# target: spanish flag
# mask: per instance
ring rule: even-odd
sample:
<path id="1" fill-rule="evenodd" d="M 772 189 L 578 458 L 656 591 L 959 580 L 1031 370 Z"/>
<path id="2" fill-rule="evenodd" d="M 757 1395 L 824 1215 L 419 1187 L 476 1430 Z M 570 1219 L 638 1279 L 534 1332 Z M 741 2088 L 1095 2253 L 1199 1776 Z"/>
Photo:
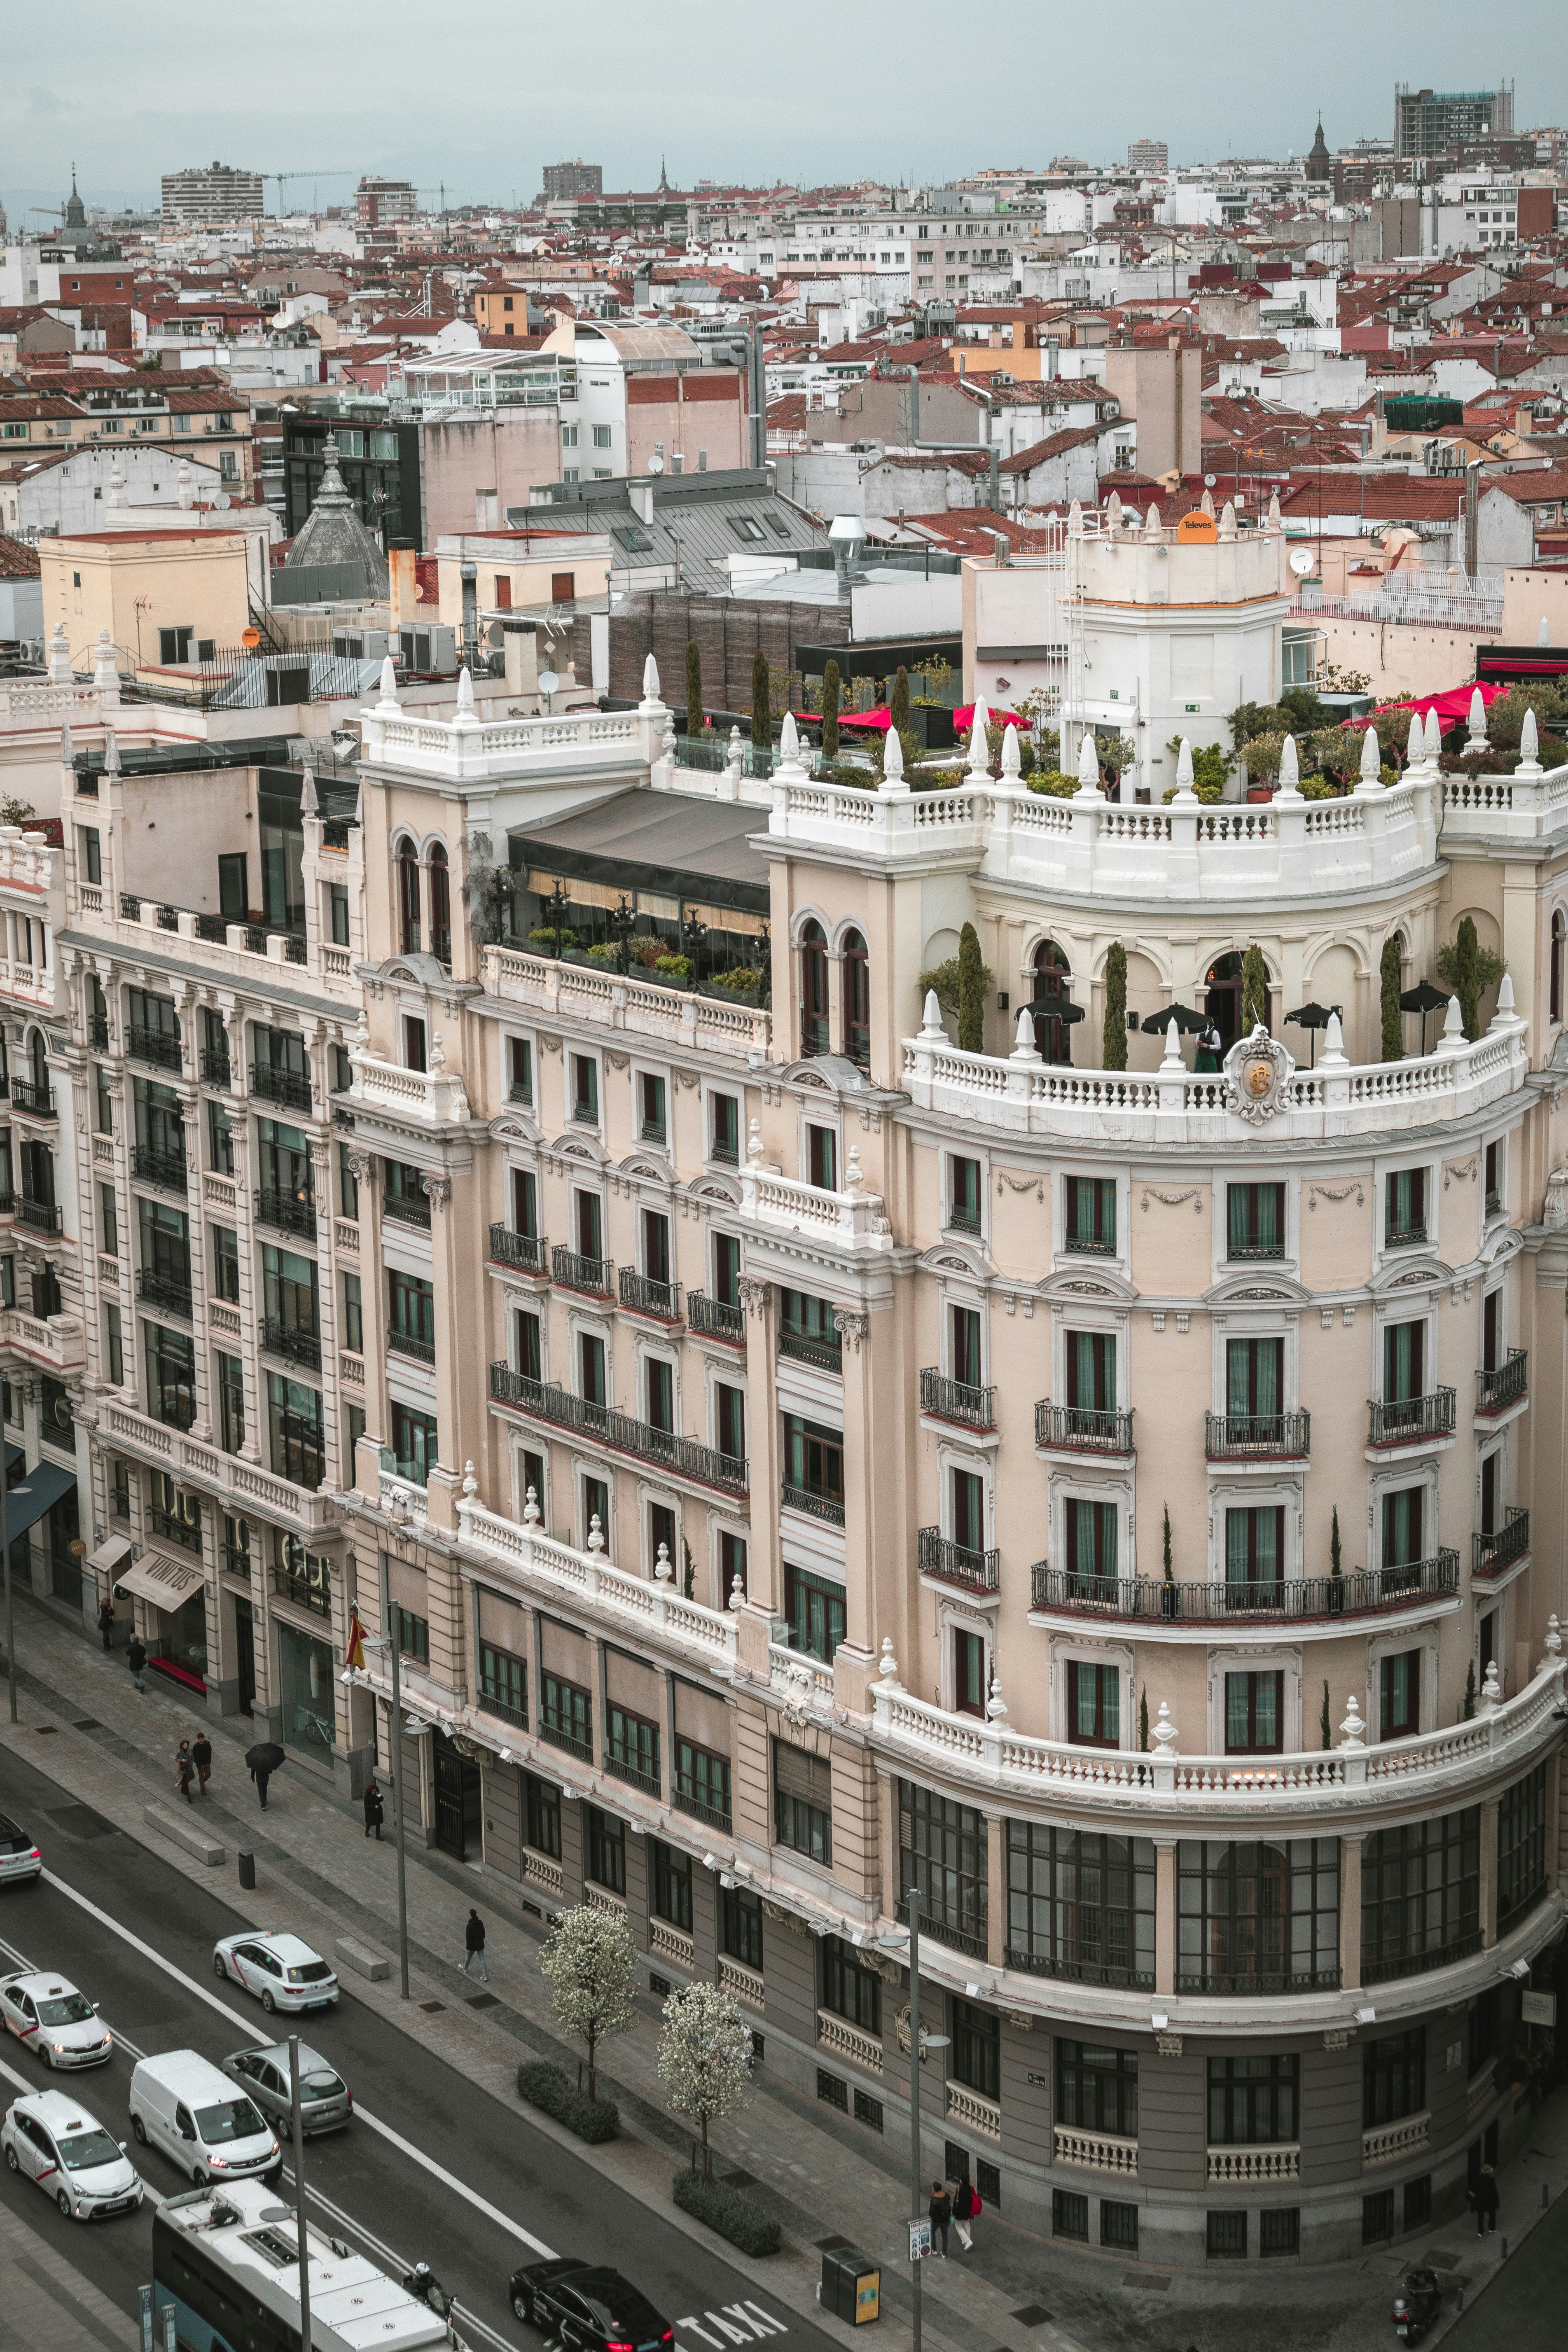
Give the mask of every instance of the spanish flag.
<path id="1" fill-rule="evenodd" d="M 364 1671 L 364 1648 L 363 1629 L 356 1606 L 352 1608 L 346 1657 L 347 1667 L 356 1671 Z"/>

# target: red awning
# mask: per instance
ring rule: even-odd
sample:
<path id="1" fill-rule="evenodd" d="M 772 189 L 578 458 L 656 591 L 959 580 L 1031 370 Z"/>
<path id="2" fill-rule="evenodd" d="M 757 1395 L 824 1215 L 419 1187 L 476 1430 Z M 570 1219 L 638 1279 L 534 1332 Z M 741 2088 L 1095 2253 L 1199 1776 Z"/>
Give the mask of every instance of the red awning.
<path id="1" fill-rule="evenodd" d="M 1473 682 L 1437 695 L 1412 698 L 1390 707 L 1418 711 L 1424 717 L 1434 709 L 1442 726 L 1449 726 L 1468 719 L 1477 685 Z M 1484 709 L 1508 689 L 1504 687 L 1482 682 L 1479 687 Z M 1363 727 L 1366 722 L 1363 718 L 1347 722 L 1353 727 Z"/>
<path id="2" fill-rule="evenodd" d="M 891 727 L 891 714 L 889 706 L 881 706 L 870 711 L 860 713 L 840 712 L 838 719 L 839 730 L 857 729 L 871 731 L 888 732 Z"/>
<path id="3" fill-rule="evenodd" d="M 992 709 L 988 712 L 989 723 L 1003 726 L 1012 724 L 1020 731 L 1030 731 L 1031 723 L 1014 711 Z M 966 732 L 973 727 L 974 705 L 956 708 L 952 713 L 955 730 Z"/>

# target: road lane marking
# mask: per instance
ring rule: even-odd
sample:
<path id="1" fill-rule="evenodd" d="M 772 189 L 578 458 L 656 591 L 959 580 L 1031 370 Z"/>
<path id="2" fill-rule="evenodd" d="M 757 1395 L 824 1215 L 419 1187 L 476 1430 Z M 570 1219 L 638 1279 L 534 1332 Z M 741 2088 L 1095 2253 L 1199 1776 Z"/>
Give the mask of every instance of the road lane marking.
<path id="1" fill-rule="evenodd" d="M 16 1962 L 18 1971 L 29 1974 L 44 1973 L 34 1962 L 5 1939 L 0 1937 L 0 1951 Z M 121 2032 L 112 2028 L 106 2019 L 101 2021 L 111 2034 L 115 2048 L 123 2050 L 133 2058 L 140 2061 L 147 2054 Z M 36 2027 L 28 2030 L 34 2033 L 39 2029 Z"/>
<path id="2" fill-rule="evenodd" d="M 524 2244 L 543 2260 L 554 2259 L 554 2251 L 385 2123 L 355 2102 L 355 2115 L 361 2122 L 505 2231 Z M 41 1874 L 45 1881 L 200 2000 L 254 2040 L 251 2023 L 224 2000 L 167 1958 L 68 1884 L 47 1869 Z"/>

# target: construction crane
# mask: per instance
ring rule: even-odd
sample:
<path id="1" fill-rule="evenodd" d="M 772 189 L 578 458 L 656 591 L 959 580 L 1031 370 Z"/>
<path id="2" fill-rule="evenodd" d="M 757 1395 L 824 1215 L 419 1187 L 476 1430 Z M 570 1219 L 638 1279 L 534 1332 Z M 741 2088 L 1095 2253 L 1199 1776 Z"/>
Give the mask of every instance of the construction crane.
<path id="1" fill-rule="evenodd" d="M 262 175 L 265 182 L 276 183 L 279 193 L 279 207 L 280 215 L 283 208 L 283 190 L 288 182 L 303 179 L 318 180 L 324 177 L 353 176 L 353 167 L 333 167 L 311 170 L 306 169 Z"/>

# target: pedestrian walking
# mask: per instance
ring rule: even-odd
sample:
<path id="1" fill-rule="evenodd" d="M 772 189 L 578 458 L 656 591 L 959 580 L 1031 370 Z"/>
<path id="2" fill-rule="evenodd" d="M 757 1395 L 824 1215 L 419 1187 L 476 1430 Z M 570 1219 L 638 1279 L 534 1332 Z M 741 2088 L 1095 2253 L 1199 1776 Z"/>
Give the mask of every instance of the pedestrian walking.
<path id="1" fill-rule="evenodd" d="M 146 1662 L 147 1652 L 140 1638 L 133 1633 L 126 1652 L 127 1665 L 137 1691 L 144 1691 L 145 1687 L 142 1680 L 142 1674 Z"/>
<path id="2" fill-rule="evenodd" d="M 966 2179 L 960 2185 L 953 2201 L 953 2214 L 954 2223 L 963 2252 L 972 2251 L 973 2224 L 983 2209 L 982 2200 Z"/>
<path id="3" fill-rule="evenodd" d="M 373 1833 L 380 1843 L 384 1814 L 383 1798 L 377 1783 L 374 1778 L 363 1793 L 363 1802 L 364 1820 L 364 1834 L 368 1839 Z"/>
<path id="4" fill-rule="evenodd" d="M 260 1810 L 266 1810 L 268 1805 L 268 1797 L 267 1793 L 270 1774 L 269 1767 L 252 1768 L 250 1776 L 258 1790 Z"/>
<path id="5" fill-rule="evenodd" d="M 488 1967 L 485 1949 L 486 1931 L 484 1924 L 476 1909 L 470 1908 L 465 1932 L 465 1958 L 462 1964 L 465 1974 L 469 1972 L 476 1957 L 479 1964 L 479 1971 L 483 1981 L 488 1982 Z"/>
<path id="6" fill-rule="evenodd" d="M 940 2234 L 942 2260 L 948 2259 L 949 2229 L 953 2216 L 952 2200 L 942 2180 L 932 2180 L 932 2194 L 928 2210 L 932 2232 L 933 2246 Z"/>
<path id="7" fill-rule="evenodd" d="M 1468 2200 L 1477 2215 L 1479 2238 L 1495 2232 L 1500 2208 L 1500 2198 L 1494 2169 L 1490 2165 L 1483 2165 Z"/>
<path id="8" fill-rule="evenodd" d="M 98 1613 L 98 1623 L 106 1654 L 112 1651 L 115 1617 L 112 1597 L 103 1600 Z"/>
<path id="9" fill-rule="evenodd" d="M 189 1804 L 192 1801 L 191 1790 L 195 1769 L 188 1738 L 181 1738 L 175 1759 L 178 1790 Z"/>
<path id="10" fill-rule="evenodd" d="M 212 1769 L 213 1753 L 210 1741 L 204 1730 L 199 1733 L 192 1747 L 192 1755 L 199 1781 L 199 1794 L 205 1798 Z"/>

